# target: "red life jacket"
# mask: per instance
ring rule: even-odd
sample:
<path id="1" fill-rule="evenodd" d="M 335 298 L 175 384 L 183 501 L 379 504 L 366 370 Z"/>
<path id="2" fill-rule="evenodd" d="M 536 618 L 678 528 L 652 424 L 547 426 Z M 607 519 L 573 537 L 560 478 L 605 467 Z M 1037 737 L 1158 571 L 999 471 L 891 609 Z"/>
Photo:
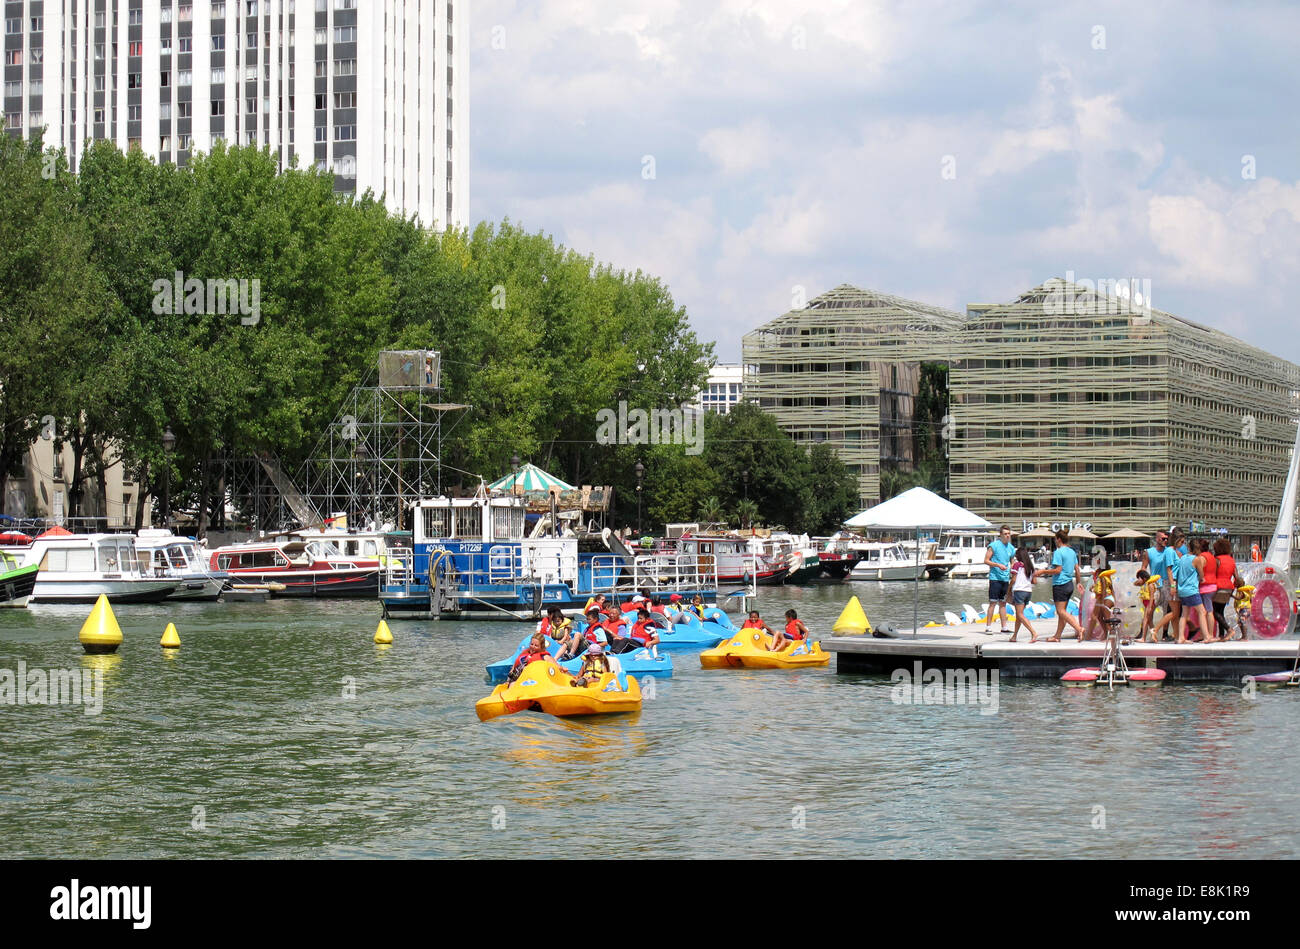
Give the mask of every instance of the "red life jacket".
<path id="1" fill-rule="evenodd" d="M 544 649 L 537 652 L 527 651 L 522 652 L 516 661 L 513 668 L 521 668 L 532 662 L 540 660 L 552 658 L 547 651 Z"/>
<path id="2" fill-rule="evenodd" d="M 654 633 L 654 629 L 650 620 L 641 620 L 634 624 L 630 633 L 631 637 L 636 639 L 643 643 L 647 643 L 649 639 Z"/>
<path id="3" fill-rule="evenodd" d="M 796 619 L 787 621 L 785 632 L 786 638 L 799 641 L 803 639 L 803 635 L 799 628 L 799 621 Z"/>

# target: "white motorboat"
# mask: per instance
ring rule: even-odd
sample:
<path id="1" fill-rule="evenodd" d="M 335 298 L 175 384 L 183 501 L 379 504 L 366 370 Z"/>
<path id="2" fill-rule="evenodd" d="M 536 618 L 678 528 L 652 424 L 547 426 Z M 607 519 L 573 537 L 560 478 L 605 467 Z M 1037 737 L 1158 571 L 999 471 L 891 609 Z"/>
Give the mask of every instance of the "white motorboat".
<path id="1" fill-rule="evenodd" d="M 914 556 L 910 556 L 899 542 L 857 542 L 850 544 L 850 550 L 862 558 L 853 568 L 848 577 L 852 580 L 915 580 L 923 577 L 928 566 L 924 560 L 918 563 Z"/>
<path id="2" fill-rule="evenodd" d="M 177 579 L 180 583 L 168 598 L 175 600 L 217 600 L 230 579 L 230 574 L 210 568 L 196 541 L 190 538 L 180 537 L 164 529 L 142 529 L 136 537 L 136 546 L 142 564 L 148 563 L 153 576 Z"/>
<path id="3" fill-rule="evenodd" d="M 27 548 L 11 548 L 11 552 L 25 550 L 25 564 L 38 564 L 40 568 L 31 598 L 31 603 L 94 603 L 100 595 L 106 595 L 111 603 L 141 603 L 163 601 L 180 586 L 177 578 L 154 576 L 150 561 L 136 549 L 134 536 L 127 534 L 72 534 L 58 527 L 36 537 Z"/>

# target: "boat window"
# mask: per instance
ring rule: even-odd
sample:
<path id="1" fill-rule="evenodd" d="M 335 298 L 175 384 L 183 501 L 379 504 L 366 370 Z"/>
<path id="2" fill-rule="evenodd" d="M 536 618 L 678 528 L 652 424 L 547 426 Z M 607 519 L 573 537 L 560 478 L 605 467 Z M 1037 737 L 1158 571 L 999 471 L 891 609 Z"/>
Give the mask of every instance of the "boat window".
<path id="1" fill-rule="evenodd" d="M 103 572 L 117 572 L 121 569 L 119 557 L 119 549 L 116 544 L 102 544 L 98 546 L 99 556 L 99 570 Z"/>
<path id="2" fill-rule="evenodd" d="M 217 557 L 218 569 L 225 571 L 230 568 L 233 560 L 232 555 L 228 554 L 222 554 Z"/>
<path id="3" fill-rule="evenodd" d="M 482 508 L 476 504 L 471 506 L 459 508 L 456 513 L 456 537 L 469 540 L 478 540 L 482 538 L 483 526 Z"/>
<path id="4" fill-rule="evenodd" d="M 345 552 L 347 556 L 357 556 L 358 545 L 356 541 L 347 541 L 344 546 Z"/>
<path id="5" fill-rule="evenodd" d="M 450 511 L 445 508 L 423 508 L 423 539 L 436 539 L 450 536 Z"/>
<path id="6" fill-rule="evenodd" d="M 244 566 L 261 567 L 273 567 L 279 565 L 280 561 L 277 557 L 280 551 L 260 551 L 250 554 L 246 554 L 242 557 Z"/>
<path id="7" fill-rule="evenodd" d="M 95 554 L 93 550 L 88 548 L 67 550 L 67 564 L 66 569 L 70 571 L 91 572 L 95 571 Z"/>
<path id="8" fill-rule="evenodd" d="M 378 555 L 377 543 L 373 540 L 366 540 L 363 549 L 365 557 L 374 557 Z"/>
<path id="9" fill-rule="evenodd" d="M 183 569 L 188 568 L 189 564 L 185 549 L 179 545 L 173 545 L 167 549 L 167 555 L 172 566 L 176 568 Z"/>
<path id="10" fill-rule="evenodd" d="M 523 534 L 524 512 L 520 508 L 493 507 L 493 538 L 499 540 L 522 539 Z"/>
<path id="11" fill-rule="evenodd" d="M 53 572 L 63 572 L 67 570 L 67 551 L 64 549 L 52 549 L 47 551 L 42 562 L 41 570 Z"/>

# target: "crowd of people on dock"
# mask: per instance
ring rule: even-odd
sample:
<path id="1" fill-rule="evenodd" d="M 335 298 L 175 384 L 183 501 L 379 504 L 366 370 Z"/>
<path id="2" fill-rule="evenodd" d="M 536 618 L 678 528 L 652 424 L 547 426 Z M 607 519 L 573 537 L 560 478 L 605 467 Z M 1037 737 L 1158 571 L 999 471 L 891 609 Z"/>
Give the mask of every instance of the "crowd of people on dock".
<path id="1" fill-rule="evenodd" d="M 1153 545 L 1137 552 L 1141 563 L 1135 580 L 1143 611 L 1140 637 L 1148 643 L 1169 639 L 1178 644 L 1193 642 L 1219 642 L 1246 637 L 1239 621 L 1231 623 L 1224 610 L 1230 601 L 1240 608 L 1248 597 L 1229 539 L 1222 537 L 1212 542 L 1203 537 L 1190 538 L 1180 529 L 1156 531 Z M 1067 625 L 1081 641 L 1112 621 L 1115 611 L 1114 571 L 1105 569 L 1104 559 L 1096 565 L 1092 582 L 1093 606 L 1088 616 L 1074 616 L 1067 608 L 1076 591 L 1084 590 L 1080 554 L 1070 545 L 1068 531 L 1061 529 L 1054 534 L 1050 563 L 1037 569 L 1027 546 L 1012 544 L 1012 530 L 1004 524 L 987 549 L 985 562 L 989 567 L 989 605 L 986 612 L 985 633 L 992 633 L 992 619 L 999 617 L 1002 633 L 1010 633 L 1010 641 L 1015 641 L 1022 627 L 1030 633 L 1030 642 L 1039 642 L 1039 634 L 1025 613 L 1036 581 L 1051 578 L 1051 598 L 1056 611 L 1056 632 L 1045 641 L 1059 643 Z M 1005 627 L 1007 602 L 1016 610 L 1014 628 Z M 1252 558 L 1258 559 L 1258 547 L 1252 549 Z"/>

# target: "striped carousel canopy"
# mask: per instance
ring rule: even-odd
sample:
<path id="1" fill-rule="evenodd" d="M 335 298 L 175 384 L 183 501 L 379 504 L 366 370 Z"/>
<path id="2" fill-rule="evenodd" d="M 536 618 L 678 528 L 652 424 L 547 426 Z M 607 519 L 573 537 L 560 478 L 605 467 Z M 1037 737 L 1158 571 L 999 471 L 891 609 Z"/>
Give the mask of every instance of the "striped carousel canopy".
<path id="1" fill-rule="evenodd" d="M 516 472 L 511 472 L 489 485 L 489 490 L 496 490 L 508 492 L 514 490 L 516 473 L 518 477 L 518 484 L 524 492 L 531 493 L 535 492 L 544 493 L 555 487 L 562 491 L 574 490 L 573 486 L 553 476 L 531 463 L 526 463 Z"/>

